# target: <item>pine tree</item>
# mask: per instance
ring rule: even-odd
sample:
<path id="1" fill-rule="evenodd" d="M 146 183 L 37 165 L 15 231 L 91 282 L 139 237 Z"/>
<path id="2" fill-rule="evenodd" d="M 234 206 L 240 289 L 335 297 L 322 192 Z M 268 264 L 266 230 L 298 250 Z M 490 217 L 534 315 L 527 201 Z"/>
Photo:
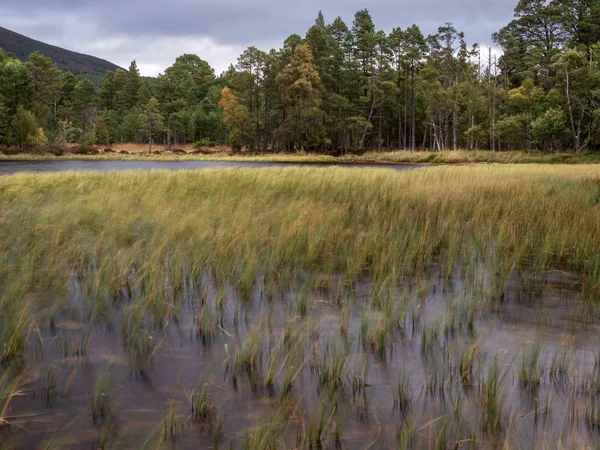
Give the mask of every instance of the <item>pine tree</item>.
<path id="1" fill-rule="evenodd" d="M 146 105 L 153 96 L 152 93 L 152 89 L 148 81 L 149 80 L 143 80 L 140 87 L 138 91 L 138 100 L 140 105 Z"/>
<path id="2" fill-rule="evenodd" d="M 277 77 L 277 81 L 280 91 L 285 114 L 285 118 L 280 130 L 286 143 L 287 151 L 293 151 L 297 148 L 314 149 L 321 146 L 327 142 L 325 135 L 323 103 L 323 87 L 309 47 L 305 44 L 300 44 L 296 48 L 290 63 Z"/>
<path id="3" fill-rule="evenodd" d="M 94 141 L 97 112 L 97 92 L 95 86 L 87 79 L 80 79 L 75 86 L 73 93 L 73 109 L 76 116 L 78 118 L 79 124 L 85 136 L 89 132 L 90 140 Z"/>
<path id="4" fill-rule="evenodd" d="M 153 97 L 148 102 L 140 116 L 140 121 L 148 140 L 149 149 L 147 153 L 152 154 L 152 148 L 154 143 L 154 139 L 158 134 L 164 130 L 164 120 L 160 112 L 160 105 L 157 99 Z"/>
<path id="5" fill-rule="evenodd" d="M 249 75 L 238 80 L 245 80 L 244 85 L 239 87 L 241 92 L 246 92 L 246 105 L 254 120 L 255 137 L 254 137 L 250 151 L 261 147 L 261 109 L 263 104 L 264 92 L 264 78 L 267 59 L 267 54 L 255 47 L 250 47 L 242 53 L 238 59 L 238 69 Z"/>
<path id="6" fill-rule="evenodd" d="M 131 64 L 128 71 L 127 76 L 127 81 L 125 87 L 125 97 L 126 103 L 129 108 L 133 108 L 139 104 L 139 91 L 141 84 L 141 80 L 139 71 L 135 59 Z"/>
<path id="7" fill-rule="evenodd" d="M 111 71 L 107 71 L 104 77 L 101 89 L 100 90 L 100 97 L 102 102 L 102 106 L 107 110 L 113 110 L 114 108 L 116 94 L 115 85 L 115 73 Z"/>
<path id="8" fill-rule="evenodd" d="M 45 57 L 37 51 L 30 55 L 28 63 L 25 65 L 32 75 L 34 86 L 34 101 L 37 105 L 51 109 L 55 120 L 57 116 L 58 104 L 61 98 L 62 82 L 62 74 L 59 68 L 54 63 L 51 58 Z"/>
<path id="9" fill-rule="evenodd" d="M 152 126 L 152 141 L 162 139 L 168 144 L 198 141 L 230 144 L 238 150 L 245 146 L 250 151 L 305 149 L 345 154 L 354 147 L 377 149 L 388 147 L 440 150 L 456 148 L 504 150 L 513 148 L 549 150 L 563 148 L 577 151 L 600 150 L 600 3 L 595 0 L 516 0 L 515 19 L 492 37 L 504 52 L 500 57 L 485 55 L 451 24 L 442 25 L 436 34 L 425 38 L 416 25 L 387 34 L 377 30 L 368 10 L 357 11 L 350 30 L 339 16 L 329 25 L 321 12 L 303 38 L 295 33 L 285 40 L 281 48 L 266 52 L 251 46 L 241 54 L 237 63 L 217 78 L 209 64 L 196 55 L 183 54 L 152 84 L 141 76 L 134 60 L 128 72 L 120 69 L 105 74 L 99 94 L 88 80 L 59 71 L 50 59 L 33 53 L 26 65 L 0 50 L 0 144 L 9 144 L 14 134 L 11 125 L 19 107 L 33 113 L 43 132 L 36 131 L 30 141 L 44 142 L 44 134 L 57 137 L 64 122 L 74 129 L 80 126 L 88 142 L 147 141 L 146 121 L 150 110 L 164 118 L 165 128 Z"/>
<path id="10" fill-rule="evenodd" d="M 122 113 L 131 108 L 130 105 L 130 101 L 128 95 L 128 73 L 121 69 L 116 69 L 114 76 L 114 94 L 115 96 L 113 106 L 115 110 Z"/>

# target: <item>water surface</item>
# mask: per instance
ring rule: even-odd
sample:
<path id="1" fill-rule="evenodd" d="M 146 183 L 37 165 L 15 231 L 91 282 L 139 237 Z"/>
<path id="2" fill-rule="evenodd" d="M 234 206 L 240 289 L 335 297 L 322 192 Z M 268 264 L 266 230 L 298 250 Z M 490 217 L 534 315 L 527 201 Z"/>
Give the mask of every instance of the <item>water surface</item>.
<path id="1" fill-rule="evenodd" d="M 208 273 L 197 281 L 184 275 L 184 293 L 177 317 L 159 330 L 150 330 L 150 339 L 158 343 L 151 367 L 143 376 L 132 369 L 123 342 L 124 317 L 119 305 L 131 303 L 127 291 L 114 304 L 115 310 L 94 324 L 85 323 L 86 295 L 82 280 L 73 278 L 70 290 L 71 316 L 60 316 L 53 326 L 40 328 L 39 341 L 31 338 L 26 358 L 30 376 L 12 404 L 12 412 L 26 424 L 5 435 L 6 442 L 34 449 L 50 442 L 78 448 L 100 448 L 104 439 L 118 448 L 135 448 L 135 443 L 150 442 L 157 448 L 216 448 L 215 439 L 226 448 L 243 448 L 248 439 L 278 420 L 282 405 L 293 404 L 277 434 L 283 448 L 308 448 L 305 440 L 323 413 L 329 420 L 323 444 L 310 448 L 397 448 L 404 434 L 410 437 L 411 448 L 434 448 L 437 435 L 451 440 L 447 448 L 500 448 L 504 440 L 523 444 L 523 448 L 553 448 L 552 443 L 565 442 L 574 446 L 600 443 L 596 429 L 585 418 L 591 409 L 583 389 L 597 372 L 598 324 L 583 325 L 577 308 L 582 306 L 577 280 L 567 273 L 548 272 L 540 276 L 541 290 L 533 296 L 527 283 L 513 277 L 502 301 L 483 300 L 487 292 L 472 289 L 473 283 L 460 268 L 447 281 L 435 267 L 430 279 L 408 284 L 393 292 L 393 311 L 405 310 L 381 354 L 365 344 L 362 335 L 384 318 L 375 305 L 373 286 L 367 278 L 349 290 L 336 288 L 311 291 L 307 296 L 295 288 L 270 298 L 263 280 L 258 280 L 251 297 L 243 300 L 232 286 L 218 287 Z M 499 362 L 501 424 L 496 432 L 485 424 L 487 401 L 483 392 L 493 361 Z M 245 369 L 236 369 L 236 356 L 253 338 L 259 349 L 259 376 L 255 384 Z M 522 359 L 536 345 L 540 345 L 538 367 L 539 385 L 526 389 L 519 381 Z M 111 397 L 110 415 L 95 421 L 90 410 L 101 379 L 110 373 L 109 382 L 99 395 Z M 339 387 L 322 381 L 321 373 L 341 353 L 345 360 Z M 189 398 L 204 390 L 211 405 L 210 416 L 202 420 L 194 418 Z M 462 380 L 458 367 L 465 350 L 476 347 L 471 376 Z M 219 323 L 210 339 L 200 337 L 198 333 L 206 313 Z M 397 402 L 399 380 L 404 380 L 411 400 L 404 405 Z M 87 330 L 91 333 L 85 354 L 75 352 Z M 287 371 L 294 373 L 293 387 L 287 393 L 283 387 Z M 264 382 L 271 364 L 275 364 L 275 378 L 272 387 Z M 463 321 L 471 308 L 475 317 L 471 329 Z M 339 333 L 344 314 L 349 314 L 347 332 Z M 275 357 L 281 348 L 288 348 L 280 358 Z"/>
<path id="2" fill-rule="evenodd" d="M 318 167 L 332 166 L 329 164 L 297 163 L 263 162 L 204 161 L 117 161 L 53 160 L 51 161 L 0 161 L 0 175 L 6 175 L 27 172 L 50 172 L 73 171 L 99 171 L 103 172 L 114 171 L 127 171 L 138 170 L 142 171 L 161 170 L 175 171 L 180 170 L 196 170 L 214 168 L 233 168 L 248 167 L 252 168 L 301 166 Z M 363 168 L 367 167 L 374 168 L 391 168 L 398 171 L 408 170 L 420 166 L 411 164 L 403 165 L 368 164 L 353 165 L 346 164 L 347 167 Z"/>

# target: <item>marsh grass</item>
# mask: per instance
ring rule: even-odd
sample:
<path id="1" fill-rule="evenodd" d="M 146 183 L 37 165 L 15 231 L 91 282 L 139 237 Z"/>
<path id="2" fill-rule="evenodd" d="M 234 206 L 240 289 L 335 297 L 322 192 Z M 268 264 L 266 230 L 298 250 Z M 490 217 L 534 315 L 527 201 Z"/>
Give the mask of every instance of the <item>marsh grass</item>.
<path id="1" fill-rule="evenodd" d="M 505 404 L 505 395 L 502 384 L 507 372 L 499 365 L 497 355 L 489 367 L 486 375 L 480 382 L 479 387 L 482 404 L 482 410 L 481 425 L 485 431 L 497 435 L 500 431 L 503 425 L 503 419 Z"/>
<path id="2" fill-rule="evenodd" d="M 28 303 L 15 302 L 15 299 L 11 299 L 10 294 L 5 294 L 0 302 L 0 309 L 4 310 L 0 319 L 0 341 L 2 345 L 0 352 L 0 361 L 4 363 L 9 363 L 23 357 L 25 349 L 25 342 L 31 330 L 32 320 L 32 313 L 29 309 Z"/>
<path id="3" fill-rule="evenodd" d="M 532 322 L 550 328 L 541 304 L 551 269 L 576 274 L 581 297 L 574 311 L 591 324 L 600 282 L 600 206 L 593 178 L 600 174 L 596 166 L 504 166 L 446 167 L 403 172 L 333 168 L 294 168 L 183 172 L 21 175 L 0 178 L 0 333 L 3 370 L 29 370 L 46 350 L 64 364 L 85 364 L 94 357 L 94 340 L 115 330 L 118 356 L 147 382 L 171 368 L 160 367 L 162 353 L 175 352 L 188 335 L 196 358 L 224 377 L 223 385 L 190 382 L 166 404 L 161 400 L 157 445 L 178 439 L 184 425 L 211 426 L 216 444 L 250 448 L 313 448 L 345 445 L 347 410 L 376 445 L 384 445 L 386 415 L 401 411 L 396 445 L 400 448 L 452 448 L 521 439 L 507 435 L 527 427 L 511 420 L 512 403 L 522 389 L 543 394 L 534 406 L 519 403 L 522 422 L 550 413 L 552 398 L 539 383 L 546 372 L 539 347 L 532 347 L 505 364 L 489 355 L 490 333 L 482 324 L 498 318 L 511 301 L 531 305 Z M 549 385 L 569 393 L 569 435 L 578 433 L 575 423 L 585 417 L 590 429 L 599 421 L 600 364 L 588 367 L 571 359 L 568 349 L 549 354 Z M 102 374 L 89 394 L 92 421 L 108 432 L 102 444 L 110 447 L 114 428 L 118 381 Z M 250 428 L 220 421 L 221 395 L 254 402 L 261 414 Z M 9 413 L 24 378 L 3 378 L 0 382 L 3 424 L 16 423 Z M 55 373 L 46 373 L 47 403 L 54 403 L 59 385 Z M 84 325 L 69 333 L 62 328 L 61 320 Z M 178 414 L 178 405 L 187 405 L 186 415 Z M 515 388 L 506 378 L 515 372 Z M 288 440 L 295 433 L 297 446 Z"/>
<path id="4" fill-rule="evenodd" d="M 144 152 L 128 154 L 112 154 L 82 155 L 68 154 L 61 156 L 50 154 L 4 154 L 0 153 L 0 161 L 34 161 L 65 160 L 106 161 L 110 160 L 131 161 L 223 161 L 256 162 L 311 163 L 329 164 L 358 163 L 391 163 L 434 164 L 498 163 L 511 164 L 594 164 L 600 162 L 597 153 L 546 153 L 535 151 L 505 151 L 501 152 L 454 150 L 436 152 L 424 151 L 395 151 L 367 152 L 361 155 L 350 154 L 338 157 L 326 155 L 303 153 L 236 155 L 228 153 L 215 153 L 210 155 L 192 154 L 182 155 L 165 153 L 161 154 L 149 155 Z"/>
<path id="5" fill-rule="evenodd" d="M 473 373 L 475 364 L 478 354 L 478 343 L 476 342 L 471 342 L 454 352 L 456 356 L 455 366 L 458 372 L 458 376 L 461 382 L 465 385 L 470 385 L 473 381 Z"/>
<path id="6" fill-rule="evenodd" d="M 263 372 L 263 365 L 264 345 L 265 335 L 263 329 L 263 324 L 258 324 L 256 327 L 248 332 L 243 341 L 235 350 L 233 372 L 233 378 L 234 384 L 237 383 L 237 376 L 240 374 L 246 374 L 254 390 L 258 389 Z M 268 378 L 271 382 L 273 380 Z"/>
<path id="7" fill-rule="evenodd" d="M 541 353 L 541 348 L 538 342 L 534 342 L 529 348 L 523 348 L 522 353 L 521 364 L 519 370 L 519 380 L 522 387 L 532 392 L 537 391 L 541 378 L 541 374 L 539 366 L 539 362 Z"/>
<path id="8" fill-rule="evenodd" d="M 549 372 L 550 380 L 558 386 L 564 387 L 568 387 L 569 378 L 574 364 L 574 348 L 570 345 L 562 344 L 555 352 L 550 364 Z"/>
<path id="9" fill-rule="evenodd" d="M 44 384 L 42 390 L 42 396 L 46 407 L 49 408 L 51 407 L 58 394 L 58 379 L 57 369 L 53 364 L 46 369 L 45 379 Z"/>
<path id="10" fill-rule="evenodd" d="M 384 171 L 353 172 L 342 169 L 322 169 L 250 170 L 194 173 L 17 175 L 0 180 L 3 206 L 2 237 L 4 255 L 16 263 L 6 266 L 2 279 L 19 271 L 13 279 L 21 291 L 64 292 L 64 276 L 56 276 L 62 269 L 84 267 L 94 281 L 86 290 L 95 296 L 94 306 L 116 297 L 122 286 L 131 284 L 133 293 L 142 289 L 155 320 L 167 320 L 176 310 L 183 261 L 212 269 L 218 283 L 229 280 L 240 287 L 260 272 L 268 279 L 278 280 L 299 269 L 345 275 L 368 269 L 376 279 L 397 278 L 428 267 L 438 253 L 461 255 L 465 243 L 475 243 L 499 262 L 499 269 L 505 272 L 532 262 L 537 270 L 568 263 L 582 272 L 586 292 L 596 291 L 600 264 L 593 249 L 598 239 L 598 207 L 590 207 L 590 193 L 581 179 L 595 172 L 594 167 L 489 166 L 485 167 L 445 168 L 400 174 Z M 28 313 L 20 311 L 4 329 L 23 331 Z M 12 282 L 3 295 L 19 292 Z M 251 267 L 240 274 L 234 267 Z M 22 253 L 33 245 L 37 251 Z M 568 217 L 580 217 L 576 225 Z M 33 218 L 25 211 L 38 211 Z M 398 260 L 387 255 L 404 255 Z"/>
<path id="11" fill-rule="evenodd" d="M 323 349 L 318 352 L 316 364 L 316 371 L 319 386 L 332 396 L 334 396 L 344 392 L 347 386 L 348 382 L 349 351 L 347 346 L 337 340 L 331 339 L 326 341 Z"/>
<path id="12" fill-rule="evenodd" d="M 410 379 L 405 373 L 401 372 L 398 377 L 397 383 L 393 388 L 393 395 L 394 409 L 398 409 L 405 414 L 412 402 L 413 395 L 412 390 L 410 383 Z"/>
<path id="13" fill-rule="evenodd" d="M 151 366 L 153 358 L 160 347 L 161 343 L 156 341 L 154 330 L 147 325 L 144 311 L 139 306 L 127 307 L 123 313 L 122 330 L 123 347 L 129 363 L 132 370 L 144 377 Z"/>
<path id="14" fill-rule="evenodd" d="M 341 425 L 337 413 L 338 408 L 335 402 L 327 401 L 314 410 L 308 420 L 305 445 L 309 448 L 318 448 L 323 446 L 329 438 L 335 442 L 339 442 L 339 437 L 341 433 Z"/>
<path id="15" fill-rule="evenodd" d="M 24 393 L 18 388 L 23 378 L 23 374 L 15 368 L 10 369 L 5 371 L 0 378 L 0 432 L 1 432 L 12 427 L 21 428 L 20 422 L 24 419 L 28 419 L 25 417 L 13 416 L 12 402 Z"/>
<path id="16" fill-rule="evenodd" d="M 117 392 L 113 384 L 110 367 L 100 375 L 97 380 L 94 389 L 92 397 L 90 401 L 89 409 L 91 413 L 93 422 L 95 425 L 100 424 L 110 423 L 114 422 L 116 418 L 114 408 L 115 397 Z"/>
<path id="17" fill-rule="evenodd" d="M 219 329 L 218 311 L 216 311 L 209 305 L 203 305 L 196 319 L 196 337 L 200 339 L 204 345 L 209 345 L 216 339 Z"/>
<path id="18" fill-rule="evenodd" d="M 207 422 L 213 419 L 217 414 L 217 407 L 216 402 L 209 397 L 210 382 L 199 382 L 199 388 L 185 392 L 187 398 L 190 404 L 191 412 L 191 417 L 200 422 Z"/>

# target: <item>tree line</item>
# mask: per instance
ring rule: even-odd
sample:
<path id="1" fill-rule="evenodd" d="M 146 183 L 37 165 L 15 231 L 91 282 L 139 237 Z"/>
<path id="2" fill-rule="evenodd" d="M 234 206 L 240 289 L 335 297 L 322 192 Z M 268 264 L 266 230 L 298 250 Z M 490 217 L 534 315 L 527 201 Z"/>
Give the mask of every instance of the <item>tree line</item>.
<path id="1" fill-rule="evenodd" d="M 107 72 L 99 88 L 85 78 L 60 71 L 50 59 L 34 52 L 25 64 L 0 51 L 0 145 L 63 145 L 70 142 L 105 145 L 121 142 L 155 143 L 170 146 L 197 142 L 201 145 L 230 145 L 235 151 L 244 148 L 251 152 L 303 150 L 337 154 L 372 149 L 446 150 L 451 149 L 527 149 L 588 151 L 600 148 L 600 2 L 596 0 L 519 0 L 513 21 L 493 35 L 494 42 L 502 49 L 501 57 L 467 42 L 464 34 L 448 22 L 434 34 L 425 36 L 417 25 L 385 32 L 377 29 L 367 9 L 357 12 L 350 27 L 339 17 L 328 24 L 321 13 L 304 36 L 290 35 L 280 48 L 266 52 L 251 46 L 218 78 L 208 63 L 196 55 L 184 54 L 160 76 L 154 86 L 140 76 L 135 60 L 127 70 Z"/>

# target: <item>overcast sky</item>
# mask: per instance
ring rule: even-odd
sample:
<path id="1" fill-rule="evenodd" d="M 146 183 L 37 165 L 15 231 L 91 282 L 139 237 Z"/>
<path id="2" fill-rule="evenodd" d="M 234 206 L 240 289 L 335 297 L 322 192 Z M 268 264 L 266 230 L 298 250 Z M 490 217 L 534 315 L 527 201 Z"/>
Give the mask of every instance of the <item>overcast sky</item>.
<path id="1" fill-rule="evenodd" d="M 511 20 L 516 0 L 245 0 L 0 0 L 0 25 L 35 39 L 72 50 L 100 57 L 127 68 L 131 60 L 136 59 L 143 75 L 155 76 L 171 65 L 176 57 L 184 53 L 195 53 L 210 63 L 218 74 L 227 68 L 247 46 L 253 45 L 265 50 L 280 48 L 284 39 L 292 33 L 303 35 L 314 22 L 319 10 L 322 10 L 328 23 L 340 15 L 350 28 L 355 11 L 368 8 L 378 29 L 388 31 L 397 26 L 405 27 L 414 23 L 418 24 L 425 34 L 432 33 L 445 22 L 453 22 L 456 28 L 465 32 L 469 43 L 478 42 L 484 47 L 491 44 L 491 35 Z"/>

